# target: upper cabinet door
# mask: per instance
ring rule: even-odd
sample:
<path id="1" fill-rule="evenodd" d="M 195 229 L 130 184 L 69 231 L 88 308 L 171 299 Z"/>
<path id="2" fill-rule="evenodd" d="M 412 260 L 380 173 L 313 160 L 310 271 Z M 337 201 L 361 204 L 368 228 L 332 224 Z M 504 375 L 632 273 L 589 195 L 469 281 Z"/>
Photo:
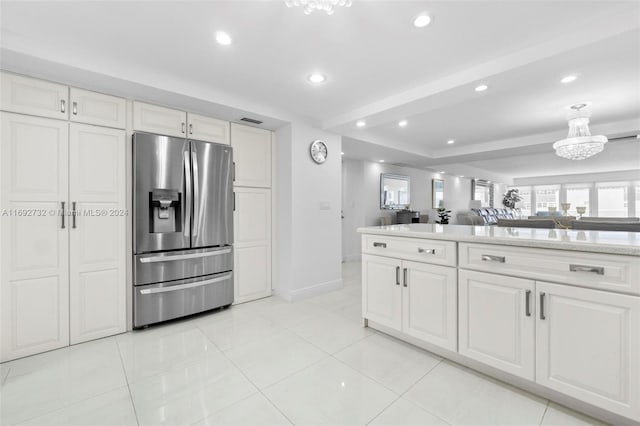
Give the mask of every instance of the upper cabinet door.
<path id="1" fill-rule="evenodd" d="M 235 174 L 235 186 L 260 187 L 271 187 L 271 132 L 267 130 L 231 123 L 231 144 L 234 150 Z"/>
<path id="2" fill-rule="evenodd" d="M 7 213 L 0 216 L 0 302 L 0 361 L 6 361 L 69 345 L 68 264 L 68 218 L 62 215 L 64 202 L 64 211 L 68 213 L 68 122 L 18 114 L 0 113 L 1 124 L 0 155 L 1 184 L 0 197 L 0 207 Z"/>
<path id="3" fill-rule="evenodd" d="M 69 190 L 71 208 L 75 208 L 76 217 L 70 222 L 70 340 L 72 344 L 120 333 L 126 331 L 126 171 L 125 158 L 126 144 L 125 131 L 76 123 L 70 125 Z"/>
<path id="4" fill-rule="evenodd" d="M 135 131 L 139 131 L 163 135 L 179 137 L 186 137 L 187 133 L 186 127 L 187 119 L 187 114 L 185 112 L 140 102 L 133 102 L 133 127 Z"/>
<path id="5" fill-rule="evenodd" d="M 538 296 L 536 334 L 536 382 L 547 387 L 591 404 L 633 419 L 640 419 L 640 341 L 640 297 L 541 282 L 535 282 Z"/>
<path id="6" fill-rule="evenodd" d="M 188 134 L 190 139 L 217 143 L 230 145 L 230 122 L 190 113 L 188 113 Z"/>
<path id="7" fill-rule="evenodd" d="M 70 117 L 71 121 L 123 129 L 126 127 L 126 103 L 125 99 L 84 90 L 73 88 L 70 89 Z"/>
<path id="8" fill-rule="evenodd" d="M 21 113 L 32 115 L 66 120 L 68 117 L 69 104 L 68 99 L 68 94 L 69 90 L 67 86 L 21 76 L 3 72 L 0 76 L 1 98 L 1 109 L 5 111 Z"/>

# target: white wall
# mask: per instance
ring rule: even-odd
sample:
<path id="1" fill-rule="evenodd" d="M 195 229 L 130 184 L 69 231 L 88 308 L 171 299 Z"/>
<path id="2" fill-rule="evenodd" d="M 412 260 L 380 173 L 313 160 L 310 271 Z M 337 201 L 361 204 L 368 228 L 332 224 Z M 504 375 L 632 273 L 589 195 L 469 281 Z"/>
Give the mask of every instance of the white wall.
<path id="1" fill-rule="evenodd" d="M 345 217 L 343 221 L 343 259 L 350 260 L 360 256 L 360 235 L 355 231 L 358 227 L 379 225 L 381 216 L 391 216 L 395 219 L 395 211 L 381 210 L 379 205 L 380 189 L 380 173 L 391 173 L 410 176 L 411 180 L 410 187 L 411 209 L 429 215 L 429 222 L 435 222 L 437 215 L 431 207 L 432 203 L 432 179 L 443 179 L 445 183 L 444 205 L 447 209 L 452 210 L 450 223 L 456 223 L 456 212 L 467 210 L 471 196 L 471 183 L 469 179 L 448 175 L 443 175 L 420 169 L 344 158 L 342 163 L 343 171 L 343 208 Z"/>
<path id="2" fill-rule="evenodd" d="M 276 256 L 274 268 L 274 291 L 287 300 L 296 300 L 341 287 L 341 221 L 340 217 L 341 201 L 341 137 L 304 124 L 295 122 L 276 131 L 275 136 L 277 162 L 276 179 Z M 309 146 L 314 139 L 323 139 L 327 145 L 329 154 L 326 162 L 318 166 L 310 157 Z"/>

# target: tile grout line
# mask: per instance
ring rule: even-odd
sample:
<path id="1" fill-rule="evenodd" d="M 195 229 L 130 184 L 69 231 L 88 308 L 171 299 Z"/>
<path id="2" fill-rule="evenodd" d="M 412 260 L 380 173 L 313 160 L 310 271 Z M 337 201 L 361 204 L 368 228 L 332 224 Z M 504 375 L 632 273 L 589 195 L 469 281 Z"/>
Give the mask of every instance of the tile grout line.
<path id="1" fill-rule="evenodd" d="M 291 425 L 295 425 L 295 423 L 270 399 L 262 391 L 245 373 L 232 359 L 228 357 L 224 351 L 221 351 L 222 354 L 246 379 L 250 383 L 256 388 L 257 392 L 244 398 L 243 400 L 249 398 L 249 397 L 258 393 L 262 395 Z M 236 402 L 228 406 L 223 408 L 220 410 L 216 411 L 216 413 L 220 411 L 225 408 L 227 408 L 240 401 L 236 401 Z"/>
<path id="2" fill-rule="evenodd" d="M 547 403 L 546 404 L 545 409 L 539 423 L 540 426 L 543 424 L 544 420 L 545 417 L 549 408 L 550 402 L 551 401 L 547 399 Z"/>
<path id="3" fill-rule="evenodd" d="M 140 421 L 138 415 L 136 405 L 133 398 L 131 390 L 128 375 L 124 363 L 123 357 L 121 351 L 119 342 L 116 339 L 116 345 L 121 363 L 121 365 L 125 378 L 125 380 L 131 403 L 133 409 L 137 424 L 140 425 Z"/>

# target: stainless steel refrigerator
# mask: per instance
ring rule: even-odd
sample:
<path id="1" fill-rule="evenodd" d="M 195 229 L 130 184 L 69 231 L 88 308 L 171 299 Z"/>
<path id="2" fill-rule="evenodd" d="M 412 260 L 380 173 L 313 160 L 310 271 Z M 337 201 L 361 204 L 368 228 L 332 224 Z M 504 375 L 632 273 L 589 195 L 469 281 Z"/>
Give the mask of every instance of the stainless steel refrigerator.
<path id="1" fill-rule="evenodd" d="M 134 289 L 133 324 L 135 328 L 228 305 L 233 302 L 233 213 L 234 205 L 232 148 L 226 145 L 138 132 L 133 134 L 133 243 L 134 247 L 133 272 Z"/>

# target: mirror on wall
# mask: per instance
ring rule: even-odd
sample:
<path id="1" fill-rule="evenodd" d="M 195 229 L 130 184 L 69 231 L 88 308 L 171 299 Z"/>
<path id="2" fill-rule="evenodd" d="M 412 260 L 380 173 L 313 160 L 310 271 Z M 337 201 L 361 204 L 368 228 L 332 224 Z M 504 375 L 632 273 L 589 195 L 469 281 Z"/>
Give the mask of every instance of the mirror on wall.
<path id="1" fill-rule="evenodd" d="M 408 209 L 410 204 L 410 177 L 401 175 L 389 174 L 381 174 L 380 183 L 380 209 L 391 209 L 395 210 Z"/>
<path id="2" fill-rule="evenodd" d="M 437 208 L 444 207 L 444 180 L 440 179 L 432 179 L 432 208 L 436 209 Z"/>
<path id="3" fill-rule="evenodd" d="M 472 200 L 477 200 L 481 201 L 482 207 L 494 207 L 494 188 L 493 184 L 489 181 L 478 179 L 473 179 L 471 182 L 471 190 Z"/>

